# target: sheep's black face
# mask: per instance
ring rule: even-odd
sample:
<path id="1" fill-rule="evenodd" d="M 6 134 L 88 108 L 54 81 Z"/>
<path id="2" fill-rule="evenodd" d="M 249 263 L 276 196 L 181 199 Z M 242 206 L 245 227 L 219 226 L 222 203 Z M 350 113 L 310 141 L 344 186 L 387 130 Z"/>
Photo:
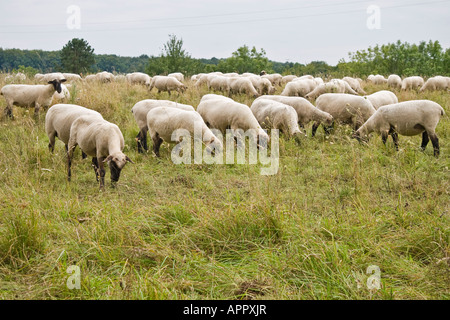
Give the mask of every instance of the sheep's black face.
<path id="1" fill-rule="evenodd" d="M 66 79 L 62 79 L 60 80 L 56 79 L 54 80 L 48 82 L 48 83 L 53 85 L 54 89 L 59 93 L 61 93 L 62 90 L 61 83 L 66 81 Z"/>
<path id="2" fill-rule="evenodd" d="M 110 161 L 109 164 L 110 169 L 111 177 L 112 182 L 118 182 L 118 181 L 120 177 L 121 171 L 122 169 L 118 167 L 118 166 L 115 161 Z"/>

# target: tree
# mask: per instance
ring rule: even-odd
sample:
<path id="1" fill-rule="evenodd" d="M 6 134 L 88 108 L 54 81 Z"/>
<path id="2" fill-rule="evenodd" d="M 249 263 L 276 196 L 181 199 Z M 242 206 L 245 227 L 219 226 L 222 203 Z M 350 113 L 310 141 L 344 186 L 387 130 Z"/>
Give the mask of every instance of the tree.
<path id="1" fill-rule="evenodd" d="M 218 70 L 225 72 L 233 72 L 242 73 L 249 72 L 258 74 L 264 69 L 268 74 L 273 72 L 272 64 L 266 56 L 266 53 L 263 48 L 259 53 L 255 47 L 250 50 L 248 46 L 244 45 L 232 53 L 232 57 L 220 61 L 218 65 Z"/>
<path id="2" fill-rule="evenodd" d="M 155 56 L 150 57 L 148 65 L 146 69 L 147 73 L 151 75 L 166 74 L 176 72 L 180 72 L 186 75 L 193 75 L 191 74 L 202 72 L 205 65 L 198 60 L 192 58 L 183 48 L 183 40 L 177 38 L 174 34 L 169 35 L 169 39 L 163 46 L 160 56 L 155 57 Z"/>
<path id="3" fill-rule="evenodd" d="M 62 49 L 60 54 L 62 67 L 64 71 L 69 72 L 80 74 L 80 73 L 89 71 L 92 65 L 95 63 L 94 50 L 88 43 L 86 40 L 82 39 L 74 38 L 67 43 Z"/>

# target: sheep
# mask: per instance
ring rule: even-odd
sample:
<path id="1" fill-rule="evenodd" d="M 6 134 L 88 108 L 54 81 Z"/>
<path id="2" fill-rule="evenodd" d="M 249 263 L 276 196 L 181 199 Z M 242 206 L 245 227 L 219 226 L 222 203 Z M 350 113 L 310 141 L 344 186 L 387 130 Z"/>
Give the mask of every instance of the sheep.
<path id="1" fill-rule="evenodd" d="M 88 82 L 92 82 L 97 80 L 97 75 L 95 74 L 90 74 L 92 75 L 88 75 L 85 77 L 85 81 Z"/>
<path id="2" fill-rule="evenodd" d="M 384 144 L 385 144 L 389 134 L 392 136 L 396 150 L 398 150 L 398 134 L 406 136 L 413 136 L 422 133 L 422 138 L 421 149 L 424 151 L 430 139 L 431 139 L 434 150 L 434 156 L 438 158 L 440 151 L 438 138 L 435 132 L 435 129 L 440 119 L 444 114 L 444 109 L 438 103 L 428 100 L 413 100 L 389 105 L 380 107 L 354 134 L 353 137 L 359 140 L 366 139 L 370 133 L 375 131 L 380 133 Z"/>
<path id="3" fill-rule="evenodd" d="M 266 78 L 271 81 L 272 85 L 274 86 L 281 85 L 282 77 L 280 74 L 276 73 L 272 74 L 267 74 L 261 75 L 261 77 Z"/>
<path id="4" fill-rule="evenodd" d="M 385 105 L 391 104 L 398 103 L 398 99 L 396 95 L 392 92 L 387 90 L 382 90 L 369 95 L 365 96 L 371 103 L 374 108 L 377 109 L 382 106 Z"/>
<path id="5" fill-rule="evenodd" d="M 138 84 L 146 86 L 148 88 L 150 87 L 151 79 L 151 77 L 147 74 L 140 72 L 134 72 L 126 75 L 126 77 L 129 83 L 133 85 L 134 84 Z"/>
<path id="6" fill-rule="evenodd" d="M 389 75 L 387 83 L 389 87 L 396 89 L 401 89 L 402 84 L 402 80 L 399 75 L 394 74 L 390 74 L 392 75 Z"/>
<path id="7" fill-rule="evenodd" d="M 22 107 L 35 107 L 35 117 L 39 116 L 39 111 L 41 107 L 47 108 L 46 107 L 50 106 L 55 91 L 61 94 L 61 83 L 67 81 L 64 79 L 60 80 L 56 79 L 48 82 L 48 85 L 26 85 L 22 84 L 6 85 L 2 88 L 0 94 L 4 96 L 6 101 L 5 115 L 6 115 L 13 119 L 12 107 L 14 105 Z"/>
<path id="8" fill-rule="evenodd" d="M 147 125 L 149 129 L 149 133 L 153 142 L 153 151 L 157 157 L 160 157 L 159 149 L 163 141 L 173 143 L 172 138 L 172 134 L 178 129 L 183 129 L 188 130 L 192 137 L 195 137 L 195 127 L 200 125 L 202 137 L 201 135 L 202 140 L 209 149 L 211 146 L 216 150 L 221 151 L 223 146 L 221 141 L 213 133 L 207 126 L 200 114 L 195 111 L 188 111 L 180 109 L 167 107 L 157 107 L 150 110 L 147 115 Z"/>
<path id="9" fill-rule="evenodd" d="M 303 135 L 298 125 L 298 116 L 296 110 L 289 105 L 270 99 L 261 99 L 257 98 L 252 104 L 250 109 L 260 124 L 262 128 L 271 129 L 278 129 L 289 137 L 294 137 L 297 142 L 300 142 L 300 136 Z"/>
<path id="10" fill-rule="evenodd" d="M 309 79 L 305 78 L 303 79 L 297 79 L 286 84 L 285 88 L 284 89 L 281 94 L 283 96 L 295 96 L 304 97 L 309 93 L 313 91 L 317 86 L 317 84 L 313 79 Z"/>
<path id="11" fill-rule="evenodd" d="M 343 124 L 352 124 L 355 131 L 376 111 L 368 99 L 360 96 L 355 96 L 350 94 L 338 93 L 327 93 L 320 96 L 316 101 L 316 106 L 317 108 L 330 114 L 334 119 L 332 127 L 324 127 L 324 132 L 329 133 L 331 128 L 333 127 L 336 122 Z M 312 136 L 314 136 L 317 129 L 320 124 L 319 122 L 314 122 L 312 129 Z"/>
<path id="12" fill-rule="evenodd" d="M 222 76 L 216 76 L 212 78 L 209 83 L 209 88 L 215 90 L 224 92 L 229 94 L 230 88 L 229 89 L 228 77 Z"/>
<path id="13" fill-rule="evenodd" d="M 56 80 L 60 80 L 65 79 L 64 75 L 62 73 L 58 72 L 54 72 L 52 73 L 48 73 L 41 76 L 43 77 L 39 77 L 39 82 L 44 83 L 48 83 L 49 81 Z"/>
<path id="14" fill-rule="evenodd" d="M 426 90 L 446 90 L 449 86 L 449 84 L 448 77 L 438 76 L 434 76 L 436 77 L 429 78 L 424 84 L 418 92 L 422 92 Z"/>
<path id="15" fill-rule="evenodd" d="M 230 77 L 228 81 L 230 93 L 244 93 L 250 96 L 250 95 L 254 97 L 258 97 L 259 95 L 252 83 L 251 80 L 245 77 Z"/>
<path id="16" fill-rule="evenodd" d="M 324 80 L 322 78 L 318 77 L 317 77 L 313 79 L 316 83 L 318 85 L 323 84 L 324 82 Z"/>
<path id="17" fill-rule="evenodd" d="M 92 117 L 98 117 L 102 118 L 102 115 L 98 112 L 78 105 L 70 104 L 56 104 L 51 107 L 48 110 L 45 117 L 45 130 L 49 139 L 49 149 L 53 154 L 55 143 L 55 138 L 58 137 L 65 145 L 66 152 L 68 149 L 68 144 L 70 136 L 70 130 L 73 123 L 77 118 L 83 115 L 88 115 Z M 82 158 L 85 158 L 84 153 Z"/>
<path id="18" fill-rule="evenodd" d="M 183 82 L 184 80 L 184 76 L 183 74 L 179 72 L 174 72 L 176 73 L 172 73 L 168 74 L 169 77 L 173 77 L 177 79 L 179 82 Z"/>
<path id="19" fill-rule="evenodd" d="M 167 91 L 170 95 L 172 91 L 183 92 L 185 91 L 187 87 L 182 83 L 175 78 L 174 77 L 162 76 L 154 76 L 151 81 L 149 89 L 150 92 L 155 86 L 158 90 L 158 94 L 162 91 Z"/>
<path id="20" fill-rule="evenodd" d="M 237 102 L 229 98 L 223 96 L 211 94 L 208 94 L 203 96 L 197 108 L 197 112 L 201 115 L 208 127 L 218 129 L 225 135 L 227 129 L 235 130 L 240 129 L 244 131 L 251 130 L 255 131 L 251 133 L 255 142 L 266 145 L 265 143 L 269 141 L 269 137 L 265 131 L 261 127 L 259 123 L 248 106 Z"/>
<path id="21" fill-rule="evenodd" d="M 122 133 L 117 125 L 107 121 L 100 117 L 89 115 L 82 115 L 73 122 L 70 128 L 70 136 L 68 144 L 68 152 L 67 156 L 68 166 L 68 181 L 71 181 L 71 165 L 74 149 L 78 145 L 85 154 L 92 157 L 92 162 L 97 181 L 100 181 L 100 189 L 104 188 L 104 180 L 105 174 L 104 163 L 108 163 L 110 170 L 112 187 L 118 182 L 122 170 L 127 162 L 134 163 L 131 159 L 122 152 L 124 145 L 124 139 Z"/>
<path id="22" fill-rule="evenodd" d="M 81 81 L 82 79 L 80 75 L 72 73 L 62 73 L 63 77 L 68 81 Z"/>
<path id="23" fill-rule="evenodd" d="M 378 74 L 376 75 L 371 77 L 369 76 L 368 80 L 372 82 L 373 84 L 378 85 L 387 83 L 388 80 L 383 76 Z"/>
<path id="24" fill-rule="evenodd" d="M 21 82 L 26 80 L 27 78 L 25 74 L 21 72 L 17 72 L 16 74 L 11 75 L 7 75 L 5 78 L 5 82 L 9 82 L 7 83 L 14 82 Z"/>
<path id="25" fill-rule="evenodd" d="M 251 82 L 254 87 L 258 92 L 258 94 L 272 94 L 275 92 L 275 88 L 272 84 L 267 78 L 263 78 L 259 76 L 254 75 L 252 76 L 250 75 L 245 78 L 248 78 Z"/>
<path id="26" fill-rule="evenodd" d="M 338 79 L 331 79 L 330 81 L 319 85 L 312 91 L 305 96 L 308 99 L 315 99 L 321 95 L 321 94 L 328 93 L 348 93 L 352 94 L 357 95 L 357 92 L 352 89 L 348 83 L 342 80 Z"/>
<path id="27" fill-rule="evenodd" d="M 403 78 L 401 90 L 413 89 L 417 89 L 422 86 L 424 85 L 424 81 L 422 77 L 418 76 L 412 76 L 404 79 Z"/>
<path id="28" fill-rule="evenodd" d="M 333 122 L 333 117 L 328 113 L 321 110 L 317 108 L 313 105 L 307 99 L 300 97 L 290 97 L 277 95 L 269 96 L 265 95 L 260 97 L 255 100 L 255 102 L 260 99 L 269 99 L 280 102 L 284 104 L 289 105 L 295 109 L 297 113 L 298 119 L 298 125 L 304 129 L 307 124 L 312 121 L 328 126 L 331 126 Z"/>
<path id="29" fill-rule="evenodd" d="M 108 82 L 112 82 L 114 79 L 114 75 L 112 73 L 105 71 L 104 71 L 96 74 L 96 80 L 100 82 L 106 83 Z"/>
<path id="30" fill-rule="evenodd" d="M 356 79 L 351 77 L 344 77 L 342 80 L 347 82 L 353 90 L 360 94 L 364 94 L 365 96 L 366 92 L 362 89 L 360 82 Z"/>
<path id="31" fill-rule="evenodd" d="M 189 105 L 177 103 L 172 101 L 166 100 L 159 100 L 147 99 L 138 102 L 133 106 L 131 110 L 140 130 L 136 138 L 139 153 L 143 153 L 143 148 L 146 152 L 148 150 L 147 141 L 147 134 L 148 130 L 147 123 L 147 115 L 150 110 L 157 107 L 171 107 L 180 109 L 188 111 L 195 111 L 194 107 Z"/>
<path id="32" fill-rule="evenodd" d="M 281 82 L 282 84 L 286 84 L 298 78 L 296 75 L 285 75 L 287 76 L 283 76 Z"/>

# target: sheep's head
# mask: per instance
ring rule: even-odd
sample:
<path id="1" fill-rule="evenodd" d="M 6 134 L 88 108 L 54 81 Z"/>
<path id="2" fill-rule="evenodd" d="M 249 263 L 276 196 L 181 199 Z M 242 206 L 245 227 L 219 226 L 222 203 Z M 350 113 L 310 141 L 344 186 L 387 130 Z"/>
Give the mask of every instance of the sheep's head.
<path id="1" fill-rule="evenodd" d="M 117 182 L 119 180 L 121 171 L 127 162 L 133 163 L 133 161 L 127 156 L 121 152 L 116 153 L 108 156 L 103 162 L 107 162 L 110 168 L 111 177 L 111 181 L 113 182 Z"/>
<path id="2" fill-rule="evenodd" d="M 369 140 L 367 135 L 364 135 L 360 132 L 362 131 L 357 130 L 357 131 L 353 133 L 351 137 L 357 140 L 359 141 L 357 142 L 363 143 L 367 143 L 368 141 Z"/>
<path id="3" fill-rule="evenodd" d="M 61 84 L 62 83 L 66 81 L 66 79 L 55 79 L 53 80 L 48 82 L 48 84 L 52 84 L 56 92 L 61 93 L 62 89 Z"/>
<path id="4" fill-rule="evenodd" d="M 325 120 L 326 121 L 324 121 L 327 126 L 331 126 L 333 123 L 334 119 L 332 115 L 326 115 Z"/>
<path id="5" fill-rule="evenodd" d="M 209 140 L 211 141 L 205 142 L 205 144 L 207 147 L 209 153 L 220 154 L 223 152 L 223 144 L 221 140 L 215 136 L 214 136 Z"/>

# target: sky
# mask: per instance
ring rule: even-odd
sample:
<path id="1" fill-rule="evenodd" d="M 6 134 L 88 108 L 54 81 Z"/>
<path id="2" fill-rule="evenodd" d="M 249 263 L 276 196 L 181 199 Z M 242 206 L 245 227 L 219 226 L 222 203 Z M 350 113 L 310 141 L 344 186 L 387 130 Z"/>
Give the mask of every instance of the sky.
<path id="1" fill-rule="evenodd" d="M 159 55 L 170 34 L 182 39 L 185 51 L 195 58 L 227 58 L 242 45 L 264 49 L 268 58 L 274 61 L 308 63 L 312 61 L 324 61 L 334 66 L 342 58 L 348 60 L 348 53 L 374 46 L 398 41 L 416 43 L 437 39 L 444 48 L 450 48 L 450 0 L 384 0 L 376 1 L 332 0 L 305 1 L 301 0 L 172 0 L 82 1 L 70 0 L 48 1 L 22 0 L 14 1 L 0 0 L 0 48 L 59 50 L 72 38 L 82 38 L 88 41 L 96 54 L 114 54 L 122 56 Z"/>

